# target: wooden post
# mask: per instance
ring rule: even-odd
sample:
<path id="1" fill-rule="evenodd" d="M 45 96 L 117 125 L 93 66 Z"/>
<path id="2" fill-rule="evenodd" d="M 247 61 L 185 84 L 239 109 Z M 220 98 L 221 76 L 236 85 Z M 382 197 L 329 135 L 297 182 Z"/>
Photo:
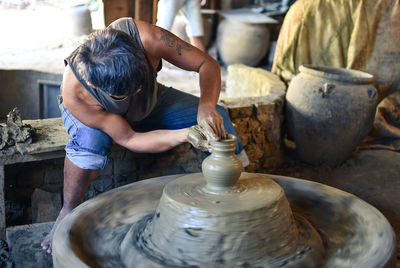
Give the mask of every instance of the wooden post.
<path id="1" fill-rule="evenodd" d="M 155 24 L 156 24 L 157 18 L 157 12 L 158 4 L 158 0 L 153 0 L 153 12 L 152 23 Z"/>
<path id="2" fill-rule="evenodd" d="M 5 193 L 4 189 L 5 175 L 4 165 L 0 165 L 0 239 L 5 240 L 6 238 L 6 223 L 5 216 L 6 218 L 5 207 Z"/>
<path id="3" fill-rule="evenodd" d="M 140 20 L 145 21 L 149 23 L 153 23 L 153 14 L 154 10 L 153 9 L 154 1 L 144 0 L 135 0 L 135 14 L 134 18 Z"/>
<path id="4" fill-rule="evenodd" d="M 114 21 L 119 18 L 126 17 L 134 17 L 135 1 L 133 0 L 103 0 L 104 6 L 105 26 L 107 26 Z"/>

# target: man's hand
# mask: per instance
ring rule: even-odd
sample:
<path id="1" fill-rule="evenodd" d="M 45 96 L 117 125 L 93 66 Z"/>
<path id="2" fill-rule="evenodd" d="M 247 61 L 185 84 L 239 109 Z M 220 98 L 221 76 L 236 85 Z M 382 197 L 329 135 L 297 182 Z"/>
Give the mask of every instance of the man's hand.
<path id="1" fill-rule="evenodd" d="M 203 128 L 205 132 L 210 133 L 207 135 L 211 137 L 212 134 L 216 135 L 219 139 L 224 139 L 227 135 L 227 134 L 225 130 L 222 116 L 217 111 L 215 106 L 210 106 L 199 104 L 197 119 L 199 125 Z"/>
<path id="2" fill-rule="evenodd" d="M 194 147 L 203 151 L 210 151 L 210 142 L 213 140 L 219 140 L 218 136 L 217 136 L 212 132 L 205 130 L 202 126 L 198 125 L 195 125 L 191 127 L 190 126 L 187 137 L 188 142 L 192 144 Z"/>

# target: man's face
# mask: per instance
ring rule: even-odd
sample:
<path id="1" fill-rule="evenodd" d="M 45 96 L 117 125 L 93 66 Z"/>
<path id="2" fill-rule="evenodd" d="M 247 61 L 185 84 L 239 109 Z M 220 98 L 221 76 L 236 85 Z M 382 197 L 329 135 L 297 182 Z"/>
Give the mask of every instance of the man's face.
<path id="1" fill-rule="evenodd" d="M 112 96 L 112 98 L 117 100 L 121 100 L 128 97 L 129 96 L 134 96 L 140 92 L 141 92 L 142 88 L 141 90 L 141 86 L 140 88 L 135 91 L 135 92 L 130 94 L 116 95 L 110 95 L 111 98 Z"/>
<path id="2" fill-rule="evenodd" d="M 121 95 L 115 95 L 107 94 L 112 98 L 117 100 L 121 100 L 127 98 L 129 96 L 134 96 L 140 92 L 141 92 L 142 88 L 141 85 L 136 91 L 132 93 L 128 93 Z M 95 86 L 91 83 L 89 81 L 85 81 L 89 86 L 96 90 L 99 90 L 99 88 Z"/>

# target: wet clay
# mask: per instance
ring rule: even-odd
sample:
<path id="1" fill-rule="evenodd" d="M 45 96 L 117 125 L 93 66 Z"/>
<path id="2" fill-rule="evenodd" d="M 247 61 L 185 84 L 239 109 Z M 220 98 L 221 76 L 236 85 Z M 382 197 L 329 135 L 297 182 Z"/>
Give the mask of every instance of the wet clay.
<path id="1" fill-rule="evenodd" d="M 32 139 L 35 135 L 36 131 L 37 130 L 28 124 L 23 124 L 20 112 L 18 108 L 14 108 L 7 116 L 7 120 L 4 126 L 0 125 L 0 150 L 12 147 L 18 152 L 22 154 L 26 151 L 24 147 L 32 143 Z"/>
<path id="2" fill-rule="evenodd" d="M 235 155 L 235 145 L 236 137 L 231 134 L 229 134 L 227 138 L 219 141 L 215 140 L 210 142 L 210 147 L 211 155 L 206 158 L 202 163 L 202 172 L 206 181 L 206 190 L 214 192 L 223 192 L 236 191 L 235 185 L 239 178 L 243 169 L 241 160 Z"/>
<path id="3" fill-rule="evenodd" d="M 288 267 L 294 267 L 301 264 L 305 267 L 320 267 L 324 257 L 324 250 L 321 239 L 308 221 L 301 217 L 293 215 L 288 202 L 281 187 L 270 179 L 259 179 L 253 174 L 244 174 L 239 180 L 236 191 L 220 193 L 209 192 L 206 187 L 203 176 L 199 173 L 182 177 L 166 185 L 158 207 L 155 213 L 139 221 L 125 238 L 121 248 L 121 257 L 126 267 L 131 267 L 145 256 L 157 263 L 172 266 L 214 267 L 217 262 L 224 267 L 278 267 L 284 264 Z"/>
<path id="4" fill-rule="evenodd" d="M 171 266 L 213 267 L 217 264 L 234 267 L 275 267 L 283 265 L 287 267 L 302 265 L 306 267 L 319 267 L 323 261 L 324 253 L 322 241 L 315 230 L 304 218 L 293 215 L 283 190 L 279 185 L 270 179 L 260 179 L 254 174 L 241 174 L 242 164 L 234 154 L 235 144 L 235 137 L 230 135 L 229 139 L 211 142 L 212 154 L 203 161 L 203 174 L 187 175 L 169 183 L 165 187 L 158 207 L 154 214 L 144 218 L 132 227 L 122 244 L 121 257 L 126 267 L 131 267 L 145 256 L 156 263 Z"/>

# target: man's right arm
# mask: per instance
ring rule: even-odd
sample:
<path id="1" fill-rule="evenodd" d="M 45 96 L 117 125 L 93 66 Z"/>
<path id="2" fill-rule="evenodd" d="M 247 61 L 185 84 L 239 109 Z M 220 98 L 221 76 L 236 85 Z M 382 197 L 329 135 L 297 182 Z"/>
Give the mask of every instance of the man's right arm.
<path id="1" fill-rule="evenodd" d="M 157 130 L 146 132 L 135 132 L 123 117 L 113 114 L 99 115 L 99 128 L 109 135 L 115 142 L 135 152 L 143 152 L 154 153 L 166 151 L 182 143 L 187 142 L 188 128 L 176 130 Z"/>
<path id="2" fill-rule="evenodd" d="M 66 86 L 63 90 L 63 98 L 64 104 L 71 114 L 84 124 L 90 127 L 102 130 L 110 136 L 115 142 L 128 149 L 137 152 L 145 152 L 154 153 L 166 151 L 180 144 L 188 141 L 187 136 L 189 130 L 187 128 L 176 130 L 156 130 L 148 132 L 139 133 L 134 131 L 125 119 L 119 115 L 106 112 L 97 102 L 90 103 L 86 100 L 91 98 L 75 88 Z"/>

